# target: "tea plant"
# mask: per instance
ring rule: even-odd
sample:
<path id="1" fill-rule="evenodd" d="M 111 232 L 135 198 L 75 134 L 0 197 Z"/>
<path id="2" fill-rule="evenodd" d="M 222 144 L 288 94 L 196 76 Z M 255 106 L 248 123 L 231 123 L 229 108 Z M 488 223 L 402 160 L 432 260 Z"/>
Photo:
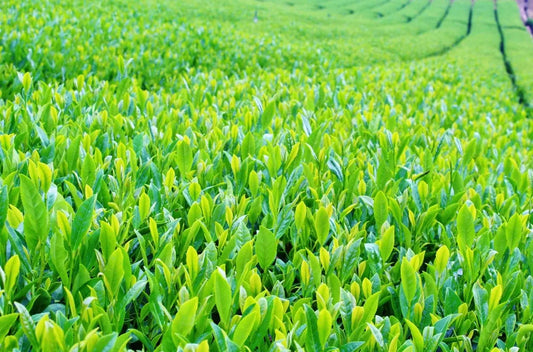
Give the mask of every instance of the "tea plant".
<path id="1" fill-rule="evenodd" d="M 166 1 L 6 1 L 0 4 L 0 350 L 13 351 L 526 351 L 533 350 L 533 268 L 531 200 L 533 190 L 531 110 L 524 97 L 530 97 L 533 81 L 516 58 L 533 47 L 516 23 L 517 6 L 510 2 L 475 1 L 350 2 L 342 0 L 295 2 L 233 0 L 228 2 Z"/>

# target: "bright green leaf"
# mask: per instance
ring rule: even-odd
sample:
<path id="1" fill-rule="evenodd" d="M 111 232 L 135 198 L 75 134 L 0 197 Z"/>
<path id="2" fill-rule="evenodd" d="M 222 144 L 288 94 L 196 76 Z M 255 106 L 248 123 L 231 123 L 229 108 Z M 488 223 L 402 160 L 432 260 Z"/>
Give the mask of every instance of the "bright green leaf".
<path id="1" fill-rule="evenodd" d="M 260 266 L 265 270 L 272 264 L 276 257 L 277 253 L 277 240 L 274 234 L 269 230 L 264 227 L 261 227 L 257 235 L 255 242 L 255 252 L 257 256 Z"/>
<path id="2" fill-rule="evenodd" d="M 44 202 L 36 186 L 28 177 L 21 175 L 20 179 L 21 197 L 25 212 L 24 217 L 24 236 L 29 250 L 33 253 L 39 244 L 42 245 L 45 243 L 48 233 L 48 213 Z"/>

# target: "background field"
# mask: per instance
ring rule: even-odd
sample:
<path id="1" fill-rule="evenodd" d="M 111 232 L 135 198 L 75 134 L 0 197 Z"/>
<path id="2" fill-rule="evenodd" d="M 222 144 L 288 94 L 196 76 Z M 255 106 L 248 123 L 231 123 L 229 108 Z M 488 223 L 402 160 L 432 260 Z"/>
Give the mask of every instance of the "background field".
<path id="1" fill-rule="evenodd" d="M 0 350 L 13 351 L 425 351 L 533 351 L 533 267 L 531 203 L 533 188 L 533 69 L 533 41 L 523 24 L 515 1 L 463 0 L 264 0 L 19 1 L 0 1 Z"/>

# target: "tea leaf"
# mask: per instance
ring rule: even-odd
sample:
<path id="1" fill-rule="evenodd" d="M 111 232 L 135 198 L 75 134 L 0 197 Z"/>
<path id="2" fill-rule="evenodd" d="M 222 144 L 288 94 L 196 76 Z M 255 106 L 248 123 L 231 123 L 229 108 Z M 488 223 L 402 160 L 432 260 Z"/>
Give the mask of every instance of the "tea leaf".
<path id="1" fill-rule="evenodd" d="M 508 246 L 511 250 L 519 246 L 522 236 L 522 223 L 519 215 L 515 213 L 510 219 L 506 227 L 506 237 Z"/>
<path id="2" fill-rule="evenodd" d="M 188 336 L 194 327 L 195 320 L 198 307 L 198 297 L 194 297 L 189 300 L 181 305 L 172 323 L 172 328 L 171 326 L 174 342 L 177 345 L 179 345 L 179 340 L 175 338 L 175 334 L 176 335 Z"/>
<path id="3" fill-rule="evenodd" d="M 387 260 L 390 256 L 394 247 L 395 230 L 394 226 L 391 226 L 384 232 L 380 243 L 380 253 L 383 261 L 386 262 Z"/>
<path id="4" fill-rule="evenodd" d="M 120 249 L 116 249 L 111 255 L 108 262 L 105 267 L 104 272 L 105 283 L 109 292 L 115 299 L 118 295 L 120 286 L 122 281 L 124 277 L 123 258 L 122 252 Z"/>
<path id="5" fill-rule="evenodd" d="M 192 150 L 189 144 L 186 141 L 180 140 L 177 145 L 177 158 L 176 162 L 182 176 L 182 177 L 191 169 L 193 162 L 193 155 Z"/>
<path id="6" fill-rule="evenodd" d="M 18 255 L 14 255 L 7 261 L 4 268 L 5 276 L 4 286 L 4 290 L 8 299 L 12 297 L 13 290 L 16 284 L 16 282 L 19 276 L 20 270 L 20 260 Z"/>
<path id="7" fill-rule="evenodd" d="M 35 185 L 28 177 L 21 175 L 20 177 L 21 197 L 25 212 L 24 217 L 24 236 L 30 252 L 34 252 L 39 245 L 44 245 L 48 234 L 48 213 L 45 205 Z"/>
<path id="8" fill-rule="evenodd" d="M 310 307 L 306 305 L 305 308 L 305 313 L 307 325 L 306 326 L 306 347 L 315 351 L 321 350 L 321 345 L 320 334 L 318 328 L 317 322 L 317 318 L 314 311 Z"/>
<path id="9" fill-rule="evenodd" d="M 17 313 L 14 313 L 10 314 L 4 315 L 0 317 L 0 340 L 4 340 L 5 336 L 9 333 L 9 331 L 19 316 L 19 314 Z"/>
<path id="10" fill-rule="evenodd" d="M 318 333 L 321 346 L 324 347 L 329 337 L 332 325 L 332 319 L 331 315 L 327 309 L 323 309 L 319 312 L 318 319 Z"/>
<path id="11" fill-rule="evenodd" d="M 447 266 L 449 260 L 450 254 L 450 252 L 447 246 L 443 245 L 438 249 L 436 253 L 435 266 L 436 270 L 440 273 L 444 272 Z"/>
<path id="12" fill-rule="evenodd" d="M 254 326 L 254 322 L 256 321 L 256 317 L 254 313 L 250 313 L 242 318 L 238 324 L 233 335 L 233 341 L 239 346 L 243 346 L 250 335 L 252 331 Z"/>
<path id="13" fill-rule="evenodd" d="M 229 324 L 230 314 L 231 313 L 232 297 L 231 288 L 225 277 L 221 271 L 221 269 L 214 270 L 214 290 L 216 306 L 223 324 L 226 328 Z"/>
<path id="14" fill-rule="evenodd" d="M 1 232 L 3 228 L 7 218 L 9 203 L 8 194 L 8 190 L 6 186 L 4 186 L 0 188 L 0 230 Z"/>
<path id="15" fill-rule="evenodd" d="M 94 209 L 97 197 L 93 196 L 83 202 L 76 213 L 72 224 L 71 239 L 71 248 L 77 248 L 83 240 L 89 229 L 92 221 Z"/>
<path id="16" fill-rule="evenodd" d="M 329 234 L 330 226 L 329 219 L 329 215 L 327 211 L 324 207 L 320 207 L 315 216 L 315 228 L 317 236 L 318 242 L 322 245 L 324 244 Z"/>
<path id="17" fill-rule="evenodd" d="M 379 232 L 383 224 L 387 220 L 388 214 L 388 201 L 386 195 L 381 191 L 379 191 L 374 199 L 374 216 L 376 224 L 376 230 Z"/>
<path id="18" fill-rule="evenodd" d="M 276 257 L 277 251 L 277 241 L 275 235 L 269 230 L 263 227 L 261 227 L 257 235 L 255 242 L 255 252 L 257 256 L 260 265 L 265 271 L 272 264 Z"/>
<path id="19" fill-rule="evenodd" d="M 416 325 L 407 319 L 406 318 L 406 323 L 409 328 L 415 347 L 415 348 L 417 352 L 423 352 L 424 350 L 424 340 L 422 335 Z"/>
<path id="20" fill-rule="evenodd" d="M 459 244 L 469 248 L 473 245 L 475 235 L 474 220 L 470 211 L 466 205 L 463 205 L 459 211 L 457 218 L 457 229 L 458 233 L 457 236 L 457 240 Z"/>
<path id="21" fill-rule="evenodd" d="M 411 304 L 416 293 L 417 285 L 416 272 L 406 258 L 403 258 L 401 265 L 401 282 L 402 288 L 408 303 Z"/>

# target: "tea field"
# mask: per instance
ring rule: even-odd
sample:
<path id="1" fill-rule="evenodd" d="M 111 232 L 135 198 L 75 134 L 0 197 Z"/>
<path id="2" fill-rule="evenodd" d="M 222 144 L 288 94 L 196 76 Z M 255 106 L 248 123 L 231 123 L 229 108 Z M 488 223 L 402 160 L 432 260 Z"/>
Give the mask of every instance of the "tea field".
<path id="1" fill-rule="evenodd" d="M 0 10 L 0 351 L 198 351 L 406 351 L 419 352 L 474 351 L 533 351 L 533 301 L 533 40 L 523 24 L 514 0 L 137 0 L 2 0 Z"/>

